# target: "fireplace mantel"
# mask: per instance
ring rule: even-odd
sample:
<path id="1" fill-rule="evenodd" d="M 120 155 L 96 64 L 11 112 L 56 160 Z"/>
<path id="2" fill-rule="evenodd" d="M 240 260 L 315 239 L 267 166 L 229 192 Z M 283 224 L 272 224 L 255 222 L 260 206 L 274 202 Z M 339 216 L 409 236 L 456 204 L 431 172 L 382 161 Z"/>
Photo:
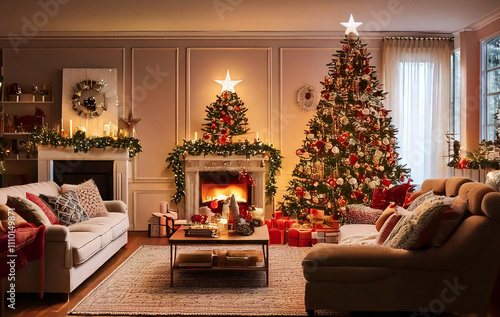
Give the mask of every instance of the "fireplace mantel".
<path id="1" fill-rule="evenodd" d="M 128 200 L 128 173 L 129 153 L 127 149 L 93 149 L 87 152 L 74 152 L 73 148 L 56 147 L 39 145 L 38 148 L 38 181 L 46 181 L 53 180 L 53 161 L 58 160 L 76 161 L 91 160 L 105 160 L 114 161 L 114 199 L 121 200 L 127 204 Z"/>
<path id="2" fill-rule="evenodd" d="M 213 155 L 201 155 L 199 156 L 185 156 L 183 159 L 185 166 L 185 203 L 184 216 L 187 220 L 192 215 L 199 213 L 200 190 L 200 172 L 207 172 L 214 171 L 219 172 L 223 171 L 238 172 L 245 168 L 252 176 L 254 180 L 255 190 L 255 199 L 254 203 L 257 208 L 265 208 L 265 187 L 266 163 L 268 159 L 265 155 L 259 155 L 248 157 L 240 155 L 223 156 Z"/>

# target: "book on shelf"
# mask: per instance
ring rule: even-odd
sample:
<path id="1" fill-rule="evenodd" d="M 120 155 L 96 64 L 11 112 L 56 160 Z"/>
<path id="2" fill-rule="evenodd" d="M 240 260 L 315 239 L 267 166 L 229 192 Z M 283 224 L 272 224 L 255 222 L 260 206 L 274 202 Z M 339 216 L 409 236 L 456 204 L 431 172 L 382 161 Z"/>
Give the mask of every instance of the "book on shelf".
<path id="1" fill-rule="evenodd" d="M 184 253 L 180 254 L 177 258 L 177 263 L 178 267 L 212 267 L 213 255 L 211 250 L 205 251 L 197 251 L 190 253 Z"/>
<path id="2" fill-rule="evenodd" d="M 214 265 L 221 267 L 264 267 L 264 259 L 262 251 L 256 250 L 214 250 Z"/>

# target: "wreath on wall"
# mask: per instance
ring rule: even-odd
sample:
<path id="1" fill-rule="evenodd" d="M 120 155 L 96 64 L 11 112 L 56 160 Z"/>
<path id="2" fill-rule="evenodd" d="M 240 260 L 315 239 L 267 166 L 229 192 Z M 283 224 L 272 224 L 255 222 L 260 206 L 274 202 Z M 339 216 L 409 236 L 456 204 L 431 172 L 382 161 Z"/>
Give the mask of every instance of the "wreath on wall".
<path id="1" fill-rule="evenodd" d="M 297 94 L 297 103 L 299 107 L 303 110 L 308 112 L 316 109 L 317 103 L 315 102 L 316 98 L 316 89 L 312 86 L 307 84 L 302 87 L 299 90 Z"/>

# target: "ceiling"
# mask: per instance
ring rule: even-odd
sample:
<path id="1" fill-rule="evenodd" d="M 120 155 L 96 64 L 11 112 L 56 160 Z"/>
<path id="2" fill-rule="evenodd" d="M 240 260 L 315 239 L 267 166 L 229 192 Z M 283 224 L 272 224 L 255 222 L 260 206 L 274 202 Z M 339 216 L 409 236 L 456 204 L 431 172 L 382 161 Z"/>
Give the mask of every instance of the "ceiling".
<path id="1" fill-rule="evenodd" d="M 402 32 L 453 33 L 469 27 L 476 27 L 500 16 L 500 0 L 358 0 L 354 1 L 324 0 L 186 0 L 182 1 L 164 0 L 91 0 L 81 1 L 59 0 L 18 0 L 16 1 L 0 1 L 0 36 L 6 36 L 15 34 L 30 37 L 53 32 L 115 32 L 153 31 L 168 32 L 199 31 L 219 32 L 223 31 L 238 32 L 254 31 L 289 32 L 342 32 L 346 29 L 339 23 L 347 21 L 351 12 L 356 20 L 364 23 L 358 28 L 359 32 Z M 42 3 L 49 4 L 44 7 Z"/>

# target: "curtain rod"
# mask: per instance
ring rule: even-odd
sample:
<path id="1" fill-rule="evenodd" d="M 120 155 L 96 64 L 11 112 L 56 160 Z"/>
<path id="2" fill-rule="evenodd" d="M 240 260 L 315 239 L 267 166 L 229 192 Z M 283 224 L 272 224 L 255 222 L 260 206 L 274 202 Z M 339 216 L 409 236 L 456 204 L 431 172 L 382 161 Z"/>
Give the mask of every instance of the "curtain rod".
<path id="1" fill-rule="evenodd" d="M 409 36 L 403 37 L 397 37 L 393 36 L 391 37 L 382 37 L 382 40 L 445 40 L 454 41 L 454 38 L 452 37 L 411 37 L 413 36 L 407 37 Z"/>

